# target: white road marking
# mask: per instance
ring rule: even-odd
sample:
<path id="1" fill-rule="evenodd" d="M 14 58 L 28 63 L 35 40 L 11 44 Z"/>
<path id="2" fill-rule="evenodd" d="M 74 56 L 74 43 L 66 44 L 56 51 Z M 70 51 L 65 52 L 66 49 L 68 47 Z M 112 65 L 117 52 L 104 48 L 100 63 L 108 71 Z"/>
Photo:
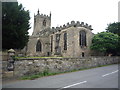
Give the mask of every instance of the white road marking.
<path id="1" fill-rule="evenodd" d="M 118 70 L 115 71 L 104 75 L 101 76 L 104 77 L 114 73 L 118 72 Z"/>
<path id="2" fill-rule="evenodd" d="M 62 88 L 67 88 L 80 84 L 86 83 L 88 81 L 84 81 L 82 82 L 81 82 L 70 85 L 64 87 Z"/>

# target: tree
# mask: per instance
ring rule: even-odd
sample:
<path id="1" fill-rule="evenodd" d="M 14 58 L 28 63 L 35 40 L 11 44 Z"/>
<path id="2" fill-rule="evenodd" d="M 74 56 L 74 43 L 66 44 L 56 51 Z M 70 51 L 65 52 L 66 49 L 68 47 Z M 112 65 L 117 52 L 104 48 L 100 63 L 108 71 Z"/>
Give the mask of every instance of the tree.
<path id="1" fill-rule="evenodd" d="M 2 5 L 2 49 L 8 49 L 12 48 L 15 49 L 20 49 L 24 48 L 24 47 L 27 43 L 29 38 L 28 31 L 30 28 L 29 19 L 30 21 L 29 11 L 27 10 L 26 12 L 24 9 L 22 5 L 23 4 L 18 5 L 18 2 L 3 2 Z"/>
<path id="2" fill-rule="evenodd" d="M 116 22 L 108 24 L 108 27 L 106 28 L 107 32 L 112 32 L 110 33 L 118 34 L 120 37 L 120 22 Z"/>
<path id="3" fill-rule="evenodd" d="M 118 34 L 119 36 L 119 41 L 118 39 L 119 43 L 118 41 L 118 47 L 117 51 L 118 55 L 120 55 L 120 22 L 116 22 L 108 24 L 108 27 L 106 29 L 107 32 L 112 32 L 110 33 Z"/>
<path id="4" fill-rule="evenodd" d="M 118 46 L 118 42 L 119 36 L 116 34 L 115 34 L 108 32 L 102 32 L 97 34 L 93 37 L 92 42 L 92 44 L 90 48 L 93 50 L 105 53 L 106 54 L 111 54 L 116 55 L 117 53 Z"/>

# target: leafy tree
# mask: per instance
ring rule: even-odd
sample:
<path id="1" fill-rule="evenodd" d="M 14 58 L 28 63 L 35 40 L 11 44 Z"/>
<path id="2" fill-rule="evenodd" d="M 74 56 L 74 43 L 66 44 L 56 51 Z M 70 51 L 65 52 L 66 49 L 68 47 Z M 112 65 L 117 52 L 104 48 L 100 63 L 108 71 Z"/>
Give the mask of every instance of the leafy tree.
<path id="1" fill-rule="evenodd" d="M 93 37 L 92 42 L 91 49 L 97 51 L 102 52 L 106 54 L 111 54 L 116 55 L 117 53 L 118 46 L 118 42 L 119 36 L 116 34 L 115 34 L 108 32 L 102 32 L 97 34 Z"/>
<path id="2" fill-rule="evenodd" d="M 119 36 L 119 41 L 118 39 L 119 43 L 118 41 L 118 47 L 117 51 L 120 56 L 120 23 L 120 22 L 116 22 L 108 24 L 108 27 L 106 29 L 107 32 L 112 32 L 110 33 L 118 34 Z"/>
<path id="3" fill-rule="evenodd" d="M 26 12 L 24 9 L 22 5 L 23 4 L 18 5 L 18 2 L 3 2 L 2 5 L 2 49 L 9 49 L 11 48 L 16 49 L 20 49 L 25 48 L 23 47 L 27 44 L 29 36 L 28 34 L 28 30 L 30 29 L 29 19 L 30 21 L 29 11 L 27 10 Z"/>
<path id="4" fill-rule="evenodd" d="M 115 23 L 108 24 L 108 26 L 106 30 L 108 31 L 106 32 L 112 32 L 110 33 L 118 34 L 120 37 L 120 22 L 113 22 Z"/>

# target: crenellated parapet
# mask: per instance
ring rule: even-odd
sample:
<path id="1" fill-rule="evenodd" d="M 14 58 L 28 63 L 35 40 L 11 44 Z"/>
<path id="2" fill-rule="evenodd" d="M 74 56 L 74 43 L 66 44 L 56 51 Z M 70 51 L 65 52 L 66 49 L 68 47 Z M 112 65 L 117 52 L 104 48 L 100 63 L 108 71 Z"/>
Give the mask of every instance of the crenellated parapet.
<path id="1" fill-rule="evenodd" d="M 72 21 L 69 23 L 68 21 L 68 23 L 58 27 L 47 28 L 43 30 L 36 34 L 36 35 L 43 36 L 41 37 L 46 36 L 50 36 L 48 35 L 52 34 L 56 32 L 60 32 L 62 30 L 66 29 L 70 27 L 83 27 L 90 30 L 93 30 L 91 25 L 89 25 L 86 23 L 77 21 L 75 22 L 76 21 Z"/>
<path id="2" fill-rule="evenodd" d="M 38 14 L 33 17 L 36 18 L 38 16 L 42 18 L 47 18 L 51 19 L 51 16 L 49 16 L 45 14 Z"/>
<path id="3" fill-rule="evenodd" d="M 51 19 L 51 13 L 50 11 L 50 15 L 43 14 L 41 13 L 40 15 L 39 10 L 38 8 L 38 11 L 36 15 L 34 13 L 34 18 L 38 17 L 38 16 L 42 18 L 47 18 Z"/>
<path id="4" fill-rule="evenodd" d="M 52 27 L 52 31 L 57 32 L 70 27 L 82 27 L 86 28 L 90 30 L 93 30 L 91 25 L 88 25 L 87 23 L 76 21 L 77 22 L 74 21 L 69 22 L 71 23 L 67 22 L 69 23 L 63 25 L 63 26 L 56 27 Z"/>

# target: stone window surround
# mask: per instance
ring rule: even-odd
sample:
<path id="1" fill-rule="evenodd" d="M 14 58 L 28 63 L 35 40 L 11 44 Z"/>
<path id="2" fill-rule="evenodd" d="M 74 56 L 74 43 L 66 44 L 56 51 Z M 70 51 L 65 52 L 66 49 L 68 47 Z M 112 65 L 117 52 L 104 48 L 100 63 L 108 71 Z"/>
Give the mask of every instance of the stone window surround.
<path id="1" fill-rule="evenodd" d="M 42 44 L 40 40 L 37 40 L 36 47 L 36 52 L 42 52 Z"/>
<path id="2" fill-rule="evenodd" d="M 64 40 L 64 49 L 66 52 L 67 48 L 67 32 L 64 32 L 63 38 Z"/>
<path id="3" fill-rule="evenodd" d="M 87 47 L 87 33 L 85 29 L 83 29 L 79 31 L 79 44 L 81 48 L 83 48 Z M 81 36 L 80 36 L 82 31 L 83 32 L 85 33 L 85 38 L 84 36 L 85 40 L 83 40 L 81 38 L 81 37 L 84 38 Z M 81 44 L 85 44 L 86 45 L 81 45 Z M 81 40 L 83 41 L 81 43 Z M 84 43 L 84 41 L 85 41 L 85 42 Z"/>

